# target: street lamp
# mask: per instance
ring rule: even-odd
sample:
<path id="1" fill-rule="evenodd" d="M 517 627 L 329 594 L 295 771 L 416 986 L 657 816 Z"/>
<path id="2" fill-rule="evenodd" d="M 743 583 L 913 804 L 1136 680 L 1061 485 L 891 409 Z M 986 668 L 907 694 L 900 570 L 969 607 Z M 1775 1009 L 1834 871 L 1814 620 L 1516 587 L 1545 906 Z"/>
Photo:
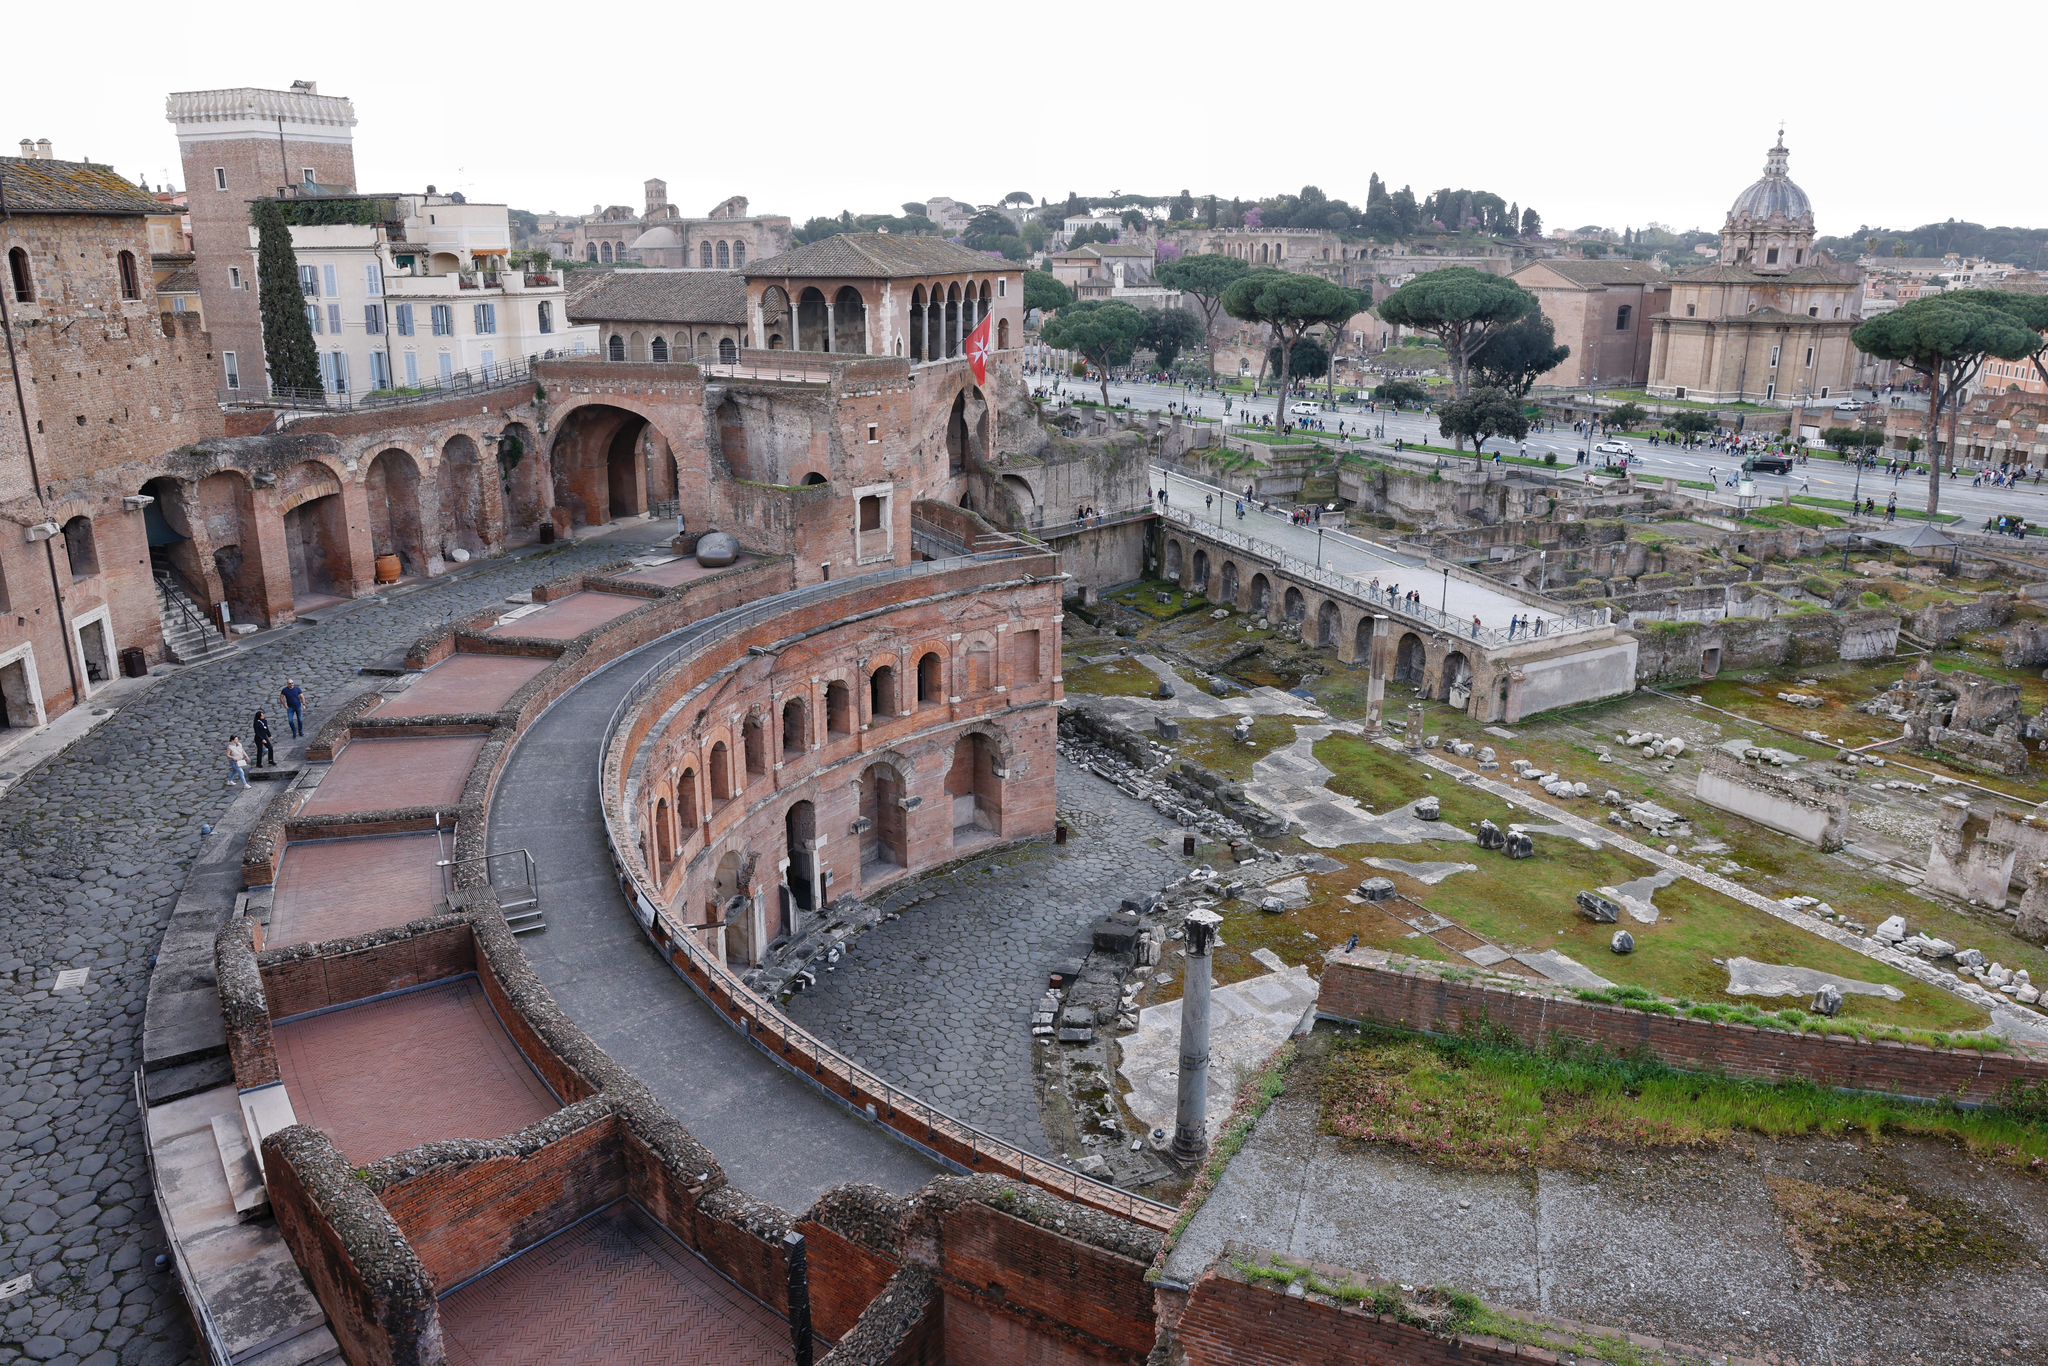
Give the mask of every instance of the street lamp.
<path id="1" fill-rule="evenodd" d="M 1323 568 L 1323 539 L 1324 529 L 1320 524 L 1316 527 L 1318 540 L 1317 567 L 1319 571 Z"/>
<path id="2" fill-rule="evenodd" d="M 1442 592 L 1440 598 L 1440 612 L 1447 617 L 1448 571 L 1448 563 L 1442 568 Z"/>

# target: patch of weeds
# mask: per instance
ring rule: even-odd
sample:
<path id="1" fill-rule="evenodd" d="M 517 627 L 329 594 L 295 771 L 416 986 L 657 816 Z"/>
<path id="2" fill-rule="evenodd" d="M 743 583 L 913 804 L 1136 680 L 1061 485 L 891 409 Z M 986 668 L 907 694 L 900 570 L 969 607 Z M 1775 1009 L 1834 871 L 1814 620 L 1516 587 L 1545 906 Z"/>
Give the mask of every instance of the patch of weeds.
<path id="1" fill-rule="evenodd" d="M 1991 1211 L 1969 1206 L 1872 1175 L 1854 1187 L 1830 1186 L 1785 1175 L 1766 1175 L 1765 1183 L 1786 1225 L 1791 1249 L 1810 1274 L 1840 1284 L 1864 1284 L 1874 1280 L 1897 1288 L 1961 1266 L 1994 1267 L 2029 1258 L 2025 1239 Z"/>

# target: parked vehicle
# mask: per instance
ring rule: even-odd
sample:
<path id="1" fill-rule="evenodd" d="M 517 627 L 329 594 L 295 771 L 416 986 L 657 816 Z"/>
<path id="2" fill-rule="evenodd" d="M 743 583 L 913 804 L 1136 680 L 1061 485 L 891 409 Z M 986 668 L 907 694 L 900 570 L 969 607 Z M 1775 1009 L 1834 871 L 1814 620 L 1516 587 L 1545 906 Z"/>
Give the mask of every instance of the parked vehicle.
<path id="1" fill-rule="evenodd" d="M 1594 448 L 1598 454 L 1631 456 L 1635 453 L 1630 442 L 1623 440 L 1609 440 L 1598 443 Z"/>
<path id="2" fill-rule="evenodd" d="M 1862 401 L 1851 398 L 1838 402 L 1835 406 L 1835 411 L 1846 413 L 1862 412 L 1868 406 Z"/>
<path id="3" fill-rule="evenodd" d="M 1781 474 L 1791 473 L 1794 464 L 1793 459 L 1784 455 L 1760 454 L 1747 457 L 1743 462 L 1742 467 L 1745 472 L 1751 474 L 1762 472 Z"/>
<path id="4" fill-rule="evenodd" d="M 1322 406 L 1319 402 L 1309 401 L 1298 401 L 1289 406 L 1288 412 L 1291 417 L 1319 417 L 1322 412 Z"/>

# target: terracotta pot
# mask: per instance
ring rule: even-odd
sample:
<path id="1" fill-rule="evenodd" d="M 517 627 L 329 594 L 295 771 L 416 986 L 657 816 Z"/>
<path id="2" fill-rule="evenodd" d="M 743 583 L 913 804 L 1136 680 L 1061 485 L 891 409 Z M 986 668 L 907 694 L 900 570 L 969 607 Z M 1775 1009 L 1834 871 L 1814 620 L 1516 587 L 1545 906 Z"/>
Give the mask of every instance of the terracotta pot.
<path id="1" fill-rule="evenodd" d="M 375 563 L 375 581 L 380 584 L 389 584 L 397 582 L 401 578 L 402 568 L 400 556 L 393 554 L 377 556 Z"/>

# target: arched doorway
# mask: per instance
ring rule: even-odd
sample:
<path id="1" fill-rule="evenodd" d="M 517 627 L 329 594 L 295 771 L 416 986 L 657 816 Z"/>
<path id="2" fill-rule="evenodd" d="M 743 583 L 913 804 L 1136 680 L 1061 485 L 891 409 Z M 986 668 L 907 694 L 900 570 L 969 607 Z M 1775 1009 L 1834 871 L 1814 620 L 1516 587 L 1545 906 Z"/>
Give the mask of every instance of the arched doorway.
<path id="1" fill-rule="evenodd" d="M 1325 600 L 1318 609 L 1316 638 L 1318 646 L 1326 648 L 1335 648 L 1339 639 L 1341 620 L 1340 612 L 1335 603 Z"/>
<path id="2" fill-rule="evenodd" d="M 889 764 L 875 763 L 863 771 L 860 781 L 861 853 L 864 883 L 907 867 L 906 814 L 903 809 L 904 786 L 901 776 Z"/>
<path id="3" fill-rule="evenodd" d="M 815 810 L 812 801 L 800 800 L 791 805 L 785 815 L 785 832 L 788 867 L 786 883 L 790 899 L 796 909 L 802 911 L 816 910 L 822 903 L 822 890 L 818 884 L 815 850 L 816 830 Z M 780 934 L 794 933 L 799 926 L 785 922 L 779 929 Z"/>
<path id="4" fill-rule="evenodd" d="M 750 966 L 758 963 L 759 951 L 755 936 L 751 900 L 742 881 L 742 861 L 738 850 L 727 850 L 716 866 L 709 908 L 711 922 L 725 926 L 724 948 L 727 961 Z"/>
<path id="5" fill-rule="evenodd" d="M 1271 586 L 1266 576 L 1262 572 L 1253 576 L 1250 585 L 1250 609 L 1253 614 L 1259 616 L 1267 616 L 1271 605 Z"/>
<path id="6" fill-rule="evenodd" d="M 814 287 L 807 287 L 800 292 L 796 306 L 796 350 L 811 352 L 825 352 L 829 350 L 829 329 L 830 307 L 823 294 Z"/>
<path id="7" fill-rule="evenodd" d="M 1453 651 L 1445 657 L 1442 673 L 1443 687 L 1443 700 L 1455 708 L 1464 709 L 1470 701 L 1473 678 L 1473 670 L 1468 658 L 1462 651 Z"/>
<path id="8" fill-rule="evenodd" d="M 663 878 L 674 861 L 675 852 L 671 805 L 666 796 L 657 799 L 653 815 L 654 855 L 654 872 L 657 880 Z"/>
<path id="9" fill-rule="evenodd" d="M 1176 539 L 1168 539 L 1165 548 L 1164 578 L 1169 582 L 1180 583 L 1183 567 L 1183 551 L 1181 543 Z"/>
<path id="10" fill-rule="evenodd" d="M 968 456 L 968 444 L 967 397 L 964 391 L 955 397 L 948 417 L 945 434 L 949 473 L 956 475 L 966 472 Z"/>
<path id="11" fill-rule="evenodd" d="M 861 354 L 870 351 L 867 342 L 867 304 L 859 291 L 850 285 L 841 287 L 835 298 L 832 311 L 833 324 L 832 350 L 837 353 Z"/>
<path id="12" fill-rule="evenodd" d="M 604 404 L 593 404 L 573 410 L 562 423 L 552 443 L 550 460 L 555 505 L 569 510 L 575 525 L 602 525 L 618 518 L 643 514 L 648 510 L 650 473 L 657 444 L 649 422 L 638 414 Z"/>
<path id="13" fill-rule="evenodd" d="M 475 441 L 466 435 L 458 434 L 443 443 L 437 478 L 439 486 L 440 518 L 438 548 L 443 557 L 452 560 L 457 550 L 472 558 L 485 554 L 489 538 L 486 533 L 487 517 L 479 468 L 479 454 Z"/>
<path id="14" fill-rule="evenodd" d="M 537 535 L 539 526 L 548 516 L 552 484 L 541 449 L 531 430 L 524 423 L 512 423 L 505 427 L 498 437 L 496 455 L 503 510 L 505 539 L 521 543 L 530 541 Z"/>
<path id="15" fill-rule="evenodd" d="M 1196 592 L 1206 594 L 1209 586 L 1210 568 L 1209 557 L 1205 549 L 1197 548 L 1192 556 L 1189 586 Z"/>
<path id="16" fill-rule="evenodd" d="M 1306 599 L 1299 589 L 1290 585 L 1285 592 L 1283 600 L 1284 616 L 1286 621 L 1291 624 L 1300 624 L 1306 617 Z"/>
<path id="17" fill-rule="evenodd" d="M 1354 662 L 1370 667 L 1374 624 L 1372 615 L 1361 615 L 1355 627 L 1354 646 Z"/>
<path id="18" fill-rule="evenodd" d="M 426 572 L 426 556 L 420 514 L 418 465 L 410 453 L 391 447 L 375 456 L 363 481 L 368 505 L 372 554 L 377 557 L 398 556 L 404 576 L 415 576 Z"/>
<path id="19" fill-rule="evenodd" d="M 1403 634 L 1397 644 L 1394 675 L 1395 682 L 1416 687 L 1421 686 L 1426 669 L 1426 651 L 1421 638 L 1411 631 Z"/>
<path id="20" fill-rule="evenodd" d="M 280 477 L 286 546 L 295 603 L 321 597 L 349 595 L 355 578 L 348 538 L 347 516 L 338 477 L 322 463 L 308 460 Z"/>
<path id="21" fill-rule="evenodd" d="M 962 737 L 956 746 L 947 781 L 947 793 L 951 801 L 953 841 L 956 845 L 989 835 L 1000 836 L 1002 829 L 1002 766 L 994 743 L 987 734 L 976 732 Z"/>
<path id="22" fill-rule="evenodd" d="M 206 576 L 192 539 L 190 517 L 182 485 L 174 478 L 156 477 L 141 485 L 139 493 L 154 500 L 143 510 L 152 573 L 169 575 L 179 587 L 203 601 L 211 599 L 206 584 Z"/>
<path id="23" fill-rule="evenodd" d="M 1241 587 L 1239 571 L 1234 561 L 1227 560 L 1223 563 L 1220 573 L 1220 599 L 1234 608 L 1238 602 Z"/>
<path id="24" fill-rule="evenodd" d="M 255 526 L 252 488 L 247 477 L 238 471 L 222 471 L 200 480 L 193 506 L 194 525 L 203 526 L 210 546 L 213 592 L 228 603 L 232 620 L 267 623 L 271 620 L 257 549 L 260 540 Z"/>

